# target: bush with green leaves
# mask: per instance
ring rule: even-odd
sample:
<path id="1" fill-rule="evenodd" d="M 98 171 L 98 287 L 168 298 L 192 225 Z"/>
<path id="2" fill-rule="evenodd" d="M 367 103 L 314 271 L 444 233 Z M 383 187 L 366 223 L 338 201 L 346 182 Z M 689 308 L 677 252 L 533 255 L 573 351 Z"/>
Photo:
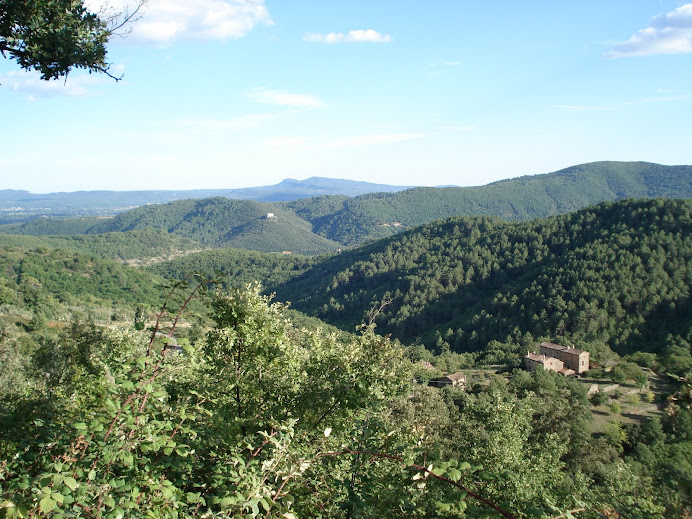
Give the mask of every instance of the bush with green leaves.
<path id="1" fill-rule="evenodd" d="M 0 465 L 0 518 L 41 517 L 295 517 L 360 515 L 373 517 L 385 513 L 384 506 L 407 510 L 397 515 L 417 517 L 439 509 L 464 511 L 463 496 L 477 496 L 482 506 L 498 507 L 458 481 L 480 469 L 455 461 L 429 465 L 417 448 L 410 422 L 395 428 L 383 415 L 393 399 L 404 397 L 410 381 L 402 350 L 365 326 L 345 344 L 335 336 L 293 327 L 283 315 L 283 304 L 272 303 L 256 286 L 214 295 L 212 305 L 216 324 L 198 349 L 183 341 L 183 351 L 162 336 L 164 309 L 148 341 L 146 331 L 122 330 L 107 338 L 92 334 L 93 343 L 73 351 L 85 368 L 70 371 L 70 381 L 36 406 L 26 399 L 14 403 L 25 416 L 8 426 L 0 443 L 5 459 Z"/>
<path id="2" fill-rule="evenodd" d="M 590 400 L 593 405 L 597 407 L 603 405 L 604 405 L 610 401 L 608 394 L 602 391 L 598 391 L 591 396 Z"/>

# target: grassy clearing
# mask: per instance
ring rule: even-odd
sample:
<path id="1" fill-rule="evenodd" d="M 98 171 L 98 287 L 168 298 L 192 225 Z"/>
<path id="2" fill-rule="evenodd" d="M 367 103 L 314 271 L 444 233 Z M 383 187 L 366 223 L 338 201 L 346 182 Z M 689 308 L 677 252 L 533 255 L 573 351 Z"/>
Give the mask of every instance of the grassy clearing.
<path id="1" fill-rule="evenodd" d="M 633 384 L 625 383 L 617 385 L 614 381 L 606 379 L 595 380 L 586 378 L 579 380 L 589 389 L 595 384 L 610 397 L 608 402 L 599 406 L 592 406 L 593 419 L 590 425 L 591 432 L 595 434 L 603 433 L 605 424 L 614 420 L 619 421 L 626 425 L 641 422 L 649 417 L 660 415 L 665 404 L 665 395 L 670 392 L 670 386 L 662 377 L 647 369 L 643 369 L 647 376 L 647 383 L 644 388 L 640 388 Z"/>

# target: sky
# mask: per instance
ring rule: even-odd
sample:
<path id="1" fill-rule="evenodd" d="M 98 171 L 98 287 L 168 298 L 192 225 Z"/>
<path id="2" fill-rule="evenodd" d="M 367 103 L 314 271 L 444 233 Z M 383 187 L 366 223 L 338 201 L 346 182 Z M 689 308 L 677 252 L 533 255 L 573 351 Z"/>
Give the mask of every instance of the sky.
<path id="1" fill-rule="evenodd" d="M 483 2 L 475 0 L 368 0 L 332 1 L 304 0 L 149 0 L 127 37 L 113 37 L 108 46 L 112 74 L 124 77 L 119 83 L 106 76 L 73 72 L 66 80 L 42 82 L 36 73 L 22 71 L 14 61 L 0 58 L 0 189 L 23 189 L 37 193 L 84 190 L 223 189 L 276 184 L 285 178 L 329 177 L 398 185 L 480 185 L 506 178 L 552 172 L 576 164 L 604 160 L 692 164 L 692 3 L 663 0 L 540 0 Z M 127 0 L 116 0 L 111 5 L 125 10 Z M 89 0 L 93 10 L 100 0 Z"/>

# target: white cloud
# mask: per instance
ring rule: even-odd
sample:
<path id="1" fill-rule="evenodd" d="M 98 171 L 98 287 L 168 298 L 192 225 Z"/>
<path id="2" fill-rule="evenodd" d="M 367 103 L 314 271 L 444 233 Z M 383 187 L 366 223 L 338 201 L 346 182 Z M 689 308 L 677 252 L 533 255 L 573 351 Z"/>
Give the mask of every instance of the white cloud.
<path id="1" fill-rule="evenodd" d="M 615 58 L 633 56 L 641 56 L 659 54 L 669 54 L 688 53 L 692 52 L 692 3 L 687 3 L 664 15 L 660 15 L 653 18 L 649 27 L 638 31 L 627 40 L 605 54 L 606 58 Z"/>
<path id="2" fill-rule="evenodd" d="M 673 94 L 671 93 L 667 95 L 659 95 L 631 100 L 611 105 L 556 105 L 550 108 L 554 111 L 565 112 L 611 111 L 623 109 L 651 103 L 664 103 L 684 101 L 689 101 L 692 97 L 692 93 Z"/>
<path id="3" fill-rule="evenodd" d="M 384 35 L 372 29 L 368 29 L 366 30 L 352 30 L 347 33 L 329 33 L 325 34 L 317 33 L 307 33 L 303 38 L 305 41 L 332 44 L 332 43 L 355 42 L 375 42 L 379 43 L 391 41 L 391 36 L 387 34 Z"/>
<path id="4" fill-rule="evenodd" d="M 94 95 L 93 87 L 104 83 L 104 78 L 96 75 L 73 73 L 68 76 L 67 80 L 63 79 L 46 81 L 41 79 L 39 73 L 35 71 L 21 71 L 11 71 L 0 75 L 0 84 L 5 89 L 26 95 L 27 99 L 32 101 L 42 97 L 69 96 L 76 97 Z"/>
<path id="5" fill-rule="evenodd" d="M 216 134 L 256 128 L 266 123 L 292 115 L 294 111 L 275 112 L 263 114 L 249 114 L 241 115 L 227 119 L 186 119 L 175 122 L 174 127 L 179 126 L 178 130 L 182 133 L 205 134 Z"/>
<path id="6" fill-rule="evenodd" d="M 131 32 L 126 40 L 144 43 L 165 44 L 177 40 L 222 40 L 242 37 L 259 24 L 271 25 L 273 22 L 263 0 L 148 0 L 142 9 L 140 18 L 129 25 Z M 92 0 L 89 4 L 90 9 L 97 10 L 105 7 L 109 13 L 131 9 L 136 0 L 115 0 L 107 2 L 103 0 Z"/>
<path id="7" fill-rule="evenodd" d="M 324 107 L 325 103 L 315 96 L 304 94 L 298 94 L 262 88 L 255 88 L 247 93 L 247 97 L 253 101 L 266 104 L 297 107 L 300 108 L 317 108 Z"/>
<path id="8" fill-rule="evenodd" d="M 692 99 L 692 93 L 686 93 L 684 94 L 679 94 L 675 95 L 671 94 L 667 95 L 659 95 L 652 97 L 644 98 L 637 101 L 639 103 L 655 103 L 666 102 L 687 101 Z"/>

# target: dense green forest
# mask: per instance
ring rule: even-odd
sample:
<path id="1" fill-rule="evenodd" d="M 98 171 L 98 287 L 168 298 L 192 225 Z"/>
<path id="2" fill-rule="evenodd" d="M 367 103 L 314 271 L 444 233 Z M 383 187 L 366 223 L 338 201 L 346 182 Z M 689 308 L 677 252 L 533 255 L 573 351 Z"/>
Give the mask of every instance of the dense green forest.
<path id="1" fill-rule="evenodd" d="M 203 247 L 198 242 L 180 237 L 158 229 L 143 229 L 145 230 L 106 233 L 93 235 L 78 235 L 54 236 L 41 236 L 0 234 L 0 246 L 34 248 L 43 247 L 58 248 L 77 251 L 119 261 L 137 260 L 145 262 L 161 258 L 165 259 L 192 251 L 200 251 Z"/>
<path id="2" fill-rule="evenodd" d="M 158 263 L 147 268 L 151 272 L 158 274 L 169 279 L 179 279 L 191 272 L 197 272 L 209 275 L 220 275 L 230 280 L 237 286 L 258 281 L 270 289 L 304 273 L 307 269 L 319 263 L 315 257 L 296 255 L 270 254 L 240 249 L 224 248 L 205 251 Z"/>
<path id="3" fill-rule="evenodd" d="M 692 166 L 665 166 L 648 163 L 598 162 L 573 167 L 550 174 L 521 177 L 478 187 L 458 188 L 416 188 L 393 193 L 372 193 L 350 198 L 338 195 L 322 196 L 286 202 L 263 203 L 247 200 L 233 200 L 217 197 L 200 200 L 183 200 L 161 205 L 148 205 L 124 212 L 111 219 L 67 219 L 43 218 L 25 223 L 0 226 L 0 231 L 23 234 L 73 234 L 115 232 L 149 228 L 162 229 L 174 234 L 197 241 L 208 247 L 235 247 L 267 252 L 289 251 L 304 254 L 330 253 L 341 247 L 354 246 L 392 235 L 437 219 L 460 215 L 487 215 L 509 220 L 526 220 L 562 214 L 604 201 L 646 197 L 692 198 Z M 277 218 L 265 219 L 266 213 L 273 213 Z"/>
<path id="4" fill-rule="evenodd" d="M 2 289 L 2 304 L 12 305 L 22 301 L 31 301 L 31 306 L 45 311 L 47 302 L 43 296 L 47 296 L 64 304 L 98 302 L 121 303 L 127 304 L 143 302 L 155 305 L 160 300 L 164 279 L 137 269 L 130 268 L 97 256 L 70 251 L 44 248 L 31 249 L 1 246 L 0 251 L 0 266 Z"/>
<path id="5" fill-rule="evenodd" d="M 9 225 L 0 229 L 10 233 L 41 235 L 64 234 L 97 234 L 158 229 L 200 243 L 198 247 L 234 247 L 269 252 L 287 252 L 307 254 L 327 253 L 338 249 L 338 244 L 313 233 L 310 224 L 296 216 L 293 212 L 280 209 L 268 204 L 244 200 L 231 200 L 224 198 L 210 198 L 198 200 L 184 200 L 161 205 L 148 205 L 122 213 L 111 218 L 91 219 L 64 219 L 46 218 L 32 221 L 22 225 Z M 269 212 L 275 216 L 267 219 Z"/>
<path id="6" fill-rule="evenodd" d="M 563 216 L 516 224 L 488 217 L 459 217 L 436 222 L 406 233 L 328 259 L 277 289 L 278 298 L 292 301 L 294 307 L 345 328 L 353 328 L 373 306 L 388 302 L 376 320 L 380 330 L 408 343 L 421 341 L 428 346 L 462 352 L 481 350 L 493 341 L 511 342 L 511 357 L 515 366 L 526 343 L 538 337 L 553 336 L 595 351 L 606 345 L 622 353 L 638 350 L 660 352 L 671 341 L 669 334 L 689 340 L 692 322 L 689 297 L 692 274 L 692 202 L 656 199 L 603 204 Z"/>
<path id="7" fill-rule="evenodd" d="M 300 215 L 312 223 L 316 233 L 346 245 L 359 244 L 370 239 L 376 239 L 441 218 L 458 215 L 488 215 L 510 220 L 524 220 L 562 214 L 604 201 L 649 197 L 692 198 L 692 168 L 688 166 L 664 166 L 648 163 L 597 162 L 572 167 L 553 173 L 499 181 L 485 186 L 462 188 L 417 188 L 396 193 L 375 193 L 344 200 L 342 206 L 328 215 L 323 214 L 324 201 L 316 200 L 315 214 L 311 214 L 309 205 L 302 201 L 288 203 L 288 207 L 301 207 Z"/>
<path id="8" fill-rule="evenodd" d="M 199 244 L 163 230 L 143 229 L 76 236 L 0 236 L 0 517 L 410 517 L 618 517 L 683 518 L 692 513 L 692 333 L 689 290 L 692 273 L 692 201 L 654 199 L 604 203 L 569 214 L 522 222 L 467 215 L 441 220 L 353 250 L 318 258 L 222 248 L 195 252 Z M 521 356 L 544 338 L 585 348 L 600 365 L 583 380 L 518 369 Z M 461 369 L 466 386 L 434 388 L 426 381 Z M 328 215 L 337 199 L 323 197 L 320 212 Z M 615 387 L 588 395 L 590 385 Z"/>
<path id="9" fill-rule="evenodd" d="M 128 211 L 89 229 L 88 233 L 95 233 L 155 228 L 165 229 L 169 232 L 193 239 L 207 246 L 221 246 L 253 249 L 265 252 L 277 252 L 288 251 L 300 253 L 320 253 L 332 251 L 338 248 L 338 244 L 313 234 L 309 224 L 292 213 L 275 209 L 272 205 L 251 201 L 231 200 L 220 197 L 200 200 L 188 200 L 167 204 L 162 206 L 152 205 Z M 266 217 L 271 213 L 274 217 Z"/>
<path id="10" fill-rule="evenodd" d="M 0 226 L 0 231 L 4 233 L 11 233 L 31 235 L 74 235 L 87 233 L 91 228 L 100 223 L 101 217 L 61 218 L 46 218 L 33 219 L 27 222 L 17 223 L 8 223 Z"/>

